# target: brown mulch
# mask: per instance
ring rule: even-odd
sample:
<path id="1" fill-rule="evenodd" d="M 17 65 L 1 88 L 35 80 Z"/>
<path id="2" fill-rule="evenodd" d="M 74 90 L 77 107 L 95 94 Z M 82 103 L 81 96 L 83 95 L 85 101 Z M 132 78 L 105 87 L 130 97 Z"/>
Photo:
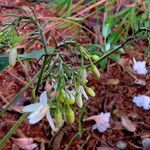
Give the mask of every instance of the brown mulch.
<path id="1" fill-rule="evenodd" d="M 78 134 L 78 118 L 80 110 L 75 106 L 76 111 L 76 122 L 72 125 L 65 124 L 59 132 L 55 135 L 51 130 L 45 118 L 37 124 L 31 126 L 28 122 L 28 120 L 25 120 L 16 133 L 12 137 L 3 149 L 4 150 L 8 150 L 12 149 L 13 142 L 13 138 L 17 138 L 22 137 L 23 134 L 26 137 L 32 137 L 39 147 L 36 149 L 40 149 L 41 141 L 43 140 L 45 144 L 45 149 L 50 149 L 57 150 L 61 149 L 64 150 L 72 139 L 73 141 L 68 149 L 77 150 L 94 150 L 98 147 L 105 145 L 114 148 L 118 141 L 123 141 L 127 143 L 127 149 L 130 150 L 142 149 L 142 144 L 141 142 L 144 137 L 150 137 L 150 118 L 149 111 L 143 110 L 142 108 L 138 108 L 132 101 L 132 97 L 139 95 L 139 94 L 150 95 L 150 78 L 149 74 L 145 76 L 141 76 L 137 75 L 132 72 L 132 58 L 134 57 L 139 60 L 148 59 L 144 54 L 145 42 L 141 41 L 138 45 L 134 45 L 136 52 L 133 50 L 127 50 L 126 54 L 122 55 L 123 65 L 119 63 L 109 61 L 106 70 L 100 70 L 101 74 L 101 79 L 96 79 L 91 75 L 88 76 L 89 81 L 88 85 L 94 89 L 96 93 L 96 97 L 84 102 L 85 104 L 85 109 L 83 115 L 84 118 L 104 112 L 111 112 L 111 127 L 104 133 L 100 133 L 96 130 L 93 130 L 89 127 L 95 123 L 92 121 L 82 122 L 82 126 L 87 129 L 87 130 L 82 133 L 82 135 Z M 29 79 L 33 77 L 37 71 L 37 67 L 38 69 L 40 65 L 35 62 L 28 64 L 24 62 L 28 69 L 26 74 L 23 69 L 19 63 L 16 64 L 15 67 L 6 69 L 4 72 L 0 73 L 0 108 L 9 103 L 9 102 L 20 90 L 24 86 L 28 83 Z M 17 0 L 12 2 L 10 0 L 4 3 L 3 0 L 0 0 L 0 23 L 6 21 L 9 17 L 4 17 L 4 14 L 12 12 L 16 6 L 32 6 L 37 14 L 43 15 L 45 17 L 54 15 L 49 8 L 45 8 L 44 3 L 36 4 L 25 1 L 21 1 Z M 9 130 L 19 118 L 21 115 L 20 113 L 13 110 L 10 110 L 0 117 L 0 140 L 4 137 Z M 135 124 L 136 128 L 136 132 L 130 132 L 121 125 L 120 118 L 122 115 L 126 116 Z M 14 106 L 21 108 L 26 103 L 31 103 L 31 95 L 30 90 L 25 93 L 21 97 Z M 66 32 L 59 29 L 51 31 L 51 32 L 59 42 L 64 38 L 71 37 L 71 33 Z M 34 49 L 41 49 L 42 45 L 37 42 L 32 45 L 28 50 L 30 51 Z M 135 79 L 133 76 L 146 82 L 146 85 L 140 85 L 135 83 Z M 86 39 L 86 41 L 82 40 L 79 40 L 80 43 L 91 43 L 91 39 Z M 115 86 L 109 79 L 118 80 Z M 35 27 L 30 27 L 23 30 L 31 30 Z M 54 43 L 49 40 L 49 44 L 53 45 Z M 126 69 L 131 70 L 130 73 Z M 21 135 L 20 136 L 19 131 L 21 131 Z M 13 19 L 11 17 L 8 19 Z"/>

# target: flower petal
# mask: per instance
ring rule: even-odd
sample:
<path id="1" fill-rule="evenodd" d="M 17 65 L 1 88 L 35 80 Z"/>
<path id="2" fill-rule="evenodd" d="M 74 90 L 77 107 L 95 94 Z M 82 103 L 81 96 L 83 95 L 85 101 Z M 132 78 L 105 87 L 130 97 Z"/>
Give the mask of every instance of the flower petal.
<path id="1" fill-rule="evenodd" d="M 48 99 L 46 91 L 45 91 L 41 93 L 40 98 L 40 102 L 43 106 L 47 106 L 47 101 Z"/>
<path id="2" fill-rule="evenodd" d="M 133 63 L 133 69 L 137 74 L 141 74 L 146 75 L 148 72 L 146 68 L 146 61 L 136 61 L 134 57 L 133 61 L 134 65 Z"/>
<path id="3" fill-rule="evenodd" d="M 81 92 L 87 101 L 89 98 L 82 85 L 80 88 Z"/>
<path id="4" fill-rule="evenodd" d="M 41 120 L 43 118 L 44 118 L 45 115 L 41 114 L 40 111 L 36 111 L 36 112 L 31 113 L 28 117 L 30 124 L 35 124 Z"/>
<path id="5" fill-rule="evenodd" d="M 149 110 L 150 108 L 150 97 L 149 96 L 141 95 L 139 96 L 135 96 L 132 101 L 139 107 L 143 107 L 145 110 Z"/>
<path id="6" fill-rule="evenodd" d="M 108 129 L 104 126 L 98 126 L 97 128 L 99 132 L 103 132 L 102 133 L 106 131 Z"/>
<path id="7" fill-rule="evenodd" d="M 34 103 L 36 104 L 31 104 L 26 106 L 21 110 L 24 112 L 33 112 L 37 110 L 38 110 L 41 105 L 40 103 Z"/>
<path id="8" fill-rule="evenodd" d="M 52 130 L 56 131 L 56 127 L 55 126 L 52 118 L 50 114 L 50 111 L 47 111 L 46 116 L 47 119 L 49 123 L 51 128 L 52 128 Z"/>

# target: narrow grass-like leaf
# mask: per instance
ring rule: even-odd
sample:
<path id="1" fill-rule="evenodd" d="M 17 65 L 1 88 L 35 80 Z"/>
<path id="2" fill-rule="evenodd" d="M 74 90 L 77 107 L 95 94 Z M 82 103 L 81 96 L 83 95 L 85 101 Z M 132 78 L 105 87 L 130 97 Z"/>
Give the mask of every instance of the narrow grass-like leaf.
<path id="1" fill-rule="evenodd" d="M 25 87 L 21 89 L 19 93 L 16 94 L 16 95 L 9 104 L 10 105 L 7 105 L 4 109 L 0 111 L 0 116 L 4 114 L 9 107 L 13 104 L 20 98 L 24 91 L 28 89 L 33 82 L 35 81 L 38 76 L 40 72 L 40 70 L 31 80 Z"/>
<path id="2" fill-rule="evenodd" d="M 26 118 L 28 113 L 24 113 L 14 125 L 4 137 L 0 142 L 0 148 L 1 150 L 12 135 L 12 133 L 13 135 L 16 130 L 21 124 L 25 119 Z"/>

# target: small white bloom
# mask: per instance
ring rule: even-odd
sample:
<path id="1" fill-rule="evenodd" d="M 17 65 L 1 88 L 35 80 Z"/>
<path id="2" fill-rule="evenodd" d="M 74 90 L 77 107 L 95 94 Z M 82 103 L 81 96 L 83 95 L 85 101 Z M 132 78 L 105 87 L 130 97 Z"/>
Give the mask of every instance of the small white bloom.
<path id="1" fill-rule="evenodd" d="M 142 95 L 140 96 L 136 96 L 133 98 L 133 102 L 139 107 L 143 107 L 145 110 L 149 110 L 150 108 L 150 97 L 148 96 Z"/>
<path id="2" fill-rule="evenodd" d="M 146 75 L 148 72 L 146 68 L 146 61 L 136 61 L 134 57 L 133 59 L 133 64 L 134 62 L 133 66 L 133 70 L 138 74 L 140 74 L 143 75 L 141 74 Z"/>
<path id="3" fill-rule="evenodd" d="M 77 93 L 78 92 L 85 97 L 86 100 L 90 99 L 89 98 L 86 92 L 85 91 L 83 86 L 79 86 L 77 89 Z"/>
<path id="4" fill-rule="evenodd" d="M 50 110 L 48 104 L 47 105 L 47 100 L 48 100 L 46 91 L 45 91 L 41 93 L 40 97 L 40 101 L 39 103 L 31 104 L 27 106 L 26 106 L 21 110 L 24 112 L 31 112 L 31 114 L 27 117 L 29 120 L 30 124 L 35 124 L 45 117 L 45 115 L 53 131 L 54 129 L 56 132 L 56 129 L 52 118 L 50 114 Z"/>
<path id="5" fill-rule="evenodd" d="M 95 115 L 87 118 L 88 119 L 84 119 L 84 121 L 93 120 L 95 120 L 96 124 L 91 127 L 94 129 L 98 129 L 99 132 L 105 132 L 107 129 L 108 128 L 110 127 L 110 122 L 109 124 L 110 120 L 110 113 L 102 113 L 104 112 L 100 113 L 99 115 Z"/>

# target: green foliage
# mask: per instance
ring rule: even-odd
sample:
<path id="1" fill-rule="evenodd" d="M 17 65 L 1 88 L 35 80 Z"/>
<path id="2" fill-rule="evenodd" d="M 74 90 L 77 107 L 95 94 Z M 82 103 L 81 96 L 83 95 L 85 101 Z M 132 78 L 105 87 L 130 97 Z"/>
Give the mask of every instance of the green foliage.
<path id="1" fill-rule="evenodd" d="M 11 29 L 7 29 L 0 32 L 0 48 L 11 47 L 15 47 L 17 43 L 21 42 L 22 41 L 22 37 L 16 34 L 15 29 L 13 28 L 9 28 Z"/>
<path id="2" fill-rule="evenodd" d="M 30 61 L 35 60 L 37 60 L 45 54 L 44 50 L 35 51 L 37 50 L 30 52 L 29 53 L 19 54 L 17 56 L 17 61 L 22 60 Z M 9 56 L 7 55 L 0 55 L 0 72 L 4 71 L 8 66 L 9 68 Z M 50 47 L 48 49 L 48 53 L 50 54 L 54 52 L 54 48 Z"/>
<path id="3" fill-rule="evenodd" d="M 64 40 L 58 44 L 55 40 L 55 47 L 48 47 L 45 35 L 44 34 L 44 30 L 37 19 L 35 14 L 29 18 L 27 16 L 27 23 L 34 23 L 37 28 L 36 36 L 37 36 L 39 41 L 43 44 L 44 50 L 29 52 L 31 53 L 17 54 L 16 60 L 27 60 L 25 61 L 33 60 L 37 60 L 42 57 L 43 57 L 42 65 L 40 70 L 37 74 L 13 99 L 7 107 L 0 111 L 0 116 L 26 91 L 30 86 L 34 92 L 33 97 L 38 97 L 40 91 L 45 85 L 45 83 L 49 83 L 54 88 L 48 89 L 50 93 L 57 93 L 49 98 L 48 102 L 50 109 L 54 114 L 56 121 L 57 126 L 61 127 L 65 118 L 68 123 L 73 123 L 75 120 L 75 114 L 76 109 L 73 107 L 76 103 L 79 108 L 83 107 L 84 102 L 82 98 L 83 96 L 88 99 L 87 95 L 95 97 L 95 93 L 92 88 L 87 86 L 87 76 L 89 71 L 98 78 L 100 78 L 100 73 L 96 65 L 96 62 L 103 70 L 106 66 L 108 60 L 116 61 L 116 62 L 120 61 L 120 55 L 125 53 L 124 49 L 122 48 L 123 44 L 119 44 L 124 38 L 126 32 L 128 37 L 130 35 L 128 31 L 131 30 L 133 35 L 139 27 L 138 21 L 141 20 L 140 27 L 149 27 L 148 17 L 148 13 L 144 12 L 141 16 L 137 11 L 136 8 L 128 7 L 116 13 L 113 16 L 109 16 L 104 23 L 103 27 L 101 29 L 103 41 L 102 44 L 87 44 L 85 47 L 75 41 L 71 40 Z M 72 10 L 72 0 L 56 0 L 56 3 L 53 3 L 54 9 L 56 10 L 57 16 L 61 16 L 61 25 L 56 27 L 63 28 L 70 27 L 71 25 L 78 24 L 83 27 L 81 24 L 84 18 L 80 18 L 72 16 L 75 10 L 76 9 Z M 0 48 L 7 49 L 11 49 L 15 48 L 17 52 L 17 44 L 22 41 L 22 37 L 18 35 L 15 30 L 15 26 L 12 22 L 12 24 L 0 32 Z M 23 115 L 19 120 L 12 128 L 0 143 L 0 146 L 3 146 L 25 118 L 27 116 Z M 0 55 L 0 71 L 2 71 L 9 66 L 9 56 Z M 97 11 L 106 11 L 106 7 L 102 7 Z M 34 80 L 36 82 L 35 87 L 33 84 Z M 148 0 L 145 4 L 149 5 Z M 124 42 L 126 43 L 129 41 L 128 39 Z M 79 64 L 74 65 L 76 61 Z M 65 53 L 62 53 L 62 49 L 63 49 Z M 125 24 L 127 20 L 128 24 Z M 20 17 L 18 20 L 21 21 Z M 96 1 L 92 1 L 93 3 Z"/>

